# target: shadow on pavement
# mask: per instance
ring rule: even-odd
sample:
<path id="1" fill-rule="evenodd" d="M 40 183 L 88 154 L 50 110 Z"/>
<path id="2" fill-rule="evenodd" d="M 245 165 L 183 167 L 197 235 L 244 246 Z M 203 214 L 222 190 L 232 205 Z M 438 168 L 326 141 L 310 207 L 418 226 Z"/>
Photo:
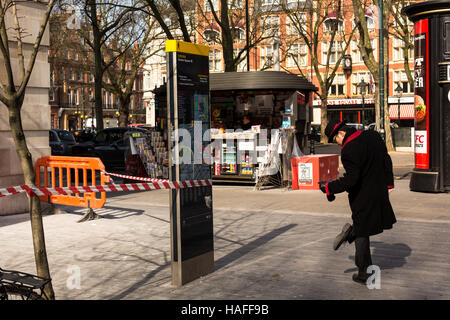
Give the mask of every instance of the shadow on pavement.
<path id="1" fill-rule="evenodd" d="M 109 219 L 120 219 L 130 217 L 128 216 L 140 215 L 144 214 L 145 210 L 135 209 L 129 209 L 121 207 L 107 206 L 102 207 L 104 208 L 98 209 L 93 210 L 102 218 Z M 69 214 L 83 215 L 87 212 L 88 208 L 78 208 L 74 209 L 64 209 Z"/>
<path id="2" fill-rule="evenodd" d="M 215 261 L 215 271 L 219 270 L 229 264 L 255 249 L 262 246 L 278 236 L 297 226 L 297 224 L 290 224 L 271 231 L 259 237 L 245 245 L 231 252 L 219 259 Z"/>
<path id="3" fill-rule="evenodd" d="M 25 222 L 30 220 L 30 217 L 28 213 L 24 213 L 26 214 L 20 214 L 4 215 L 0 216 L 0 227 L 3 227 L 18 223 Z"/>
<path id="4" fill-rule="evenodd" d="M 403 243 L 396 243 L 392 244 L 388 243 L 373 241 L 375 242 L 371 242 L 372 264 L 379 266 L 381 270 L 385 270 L 403 267 L 403 266 L 407 264 L 406 258 L 411 255 L 412 249 L 407 245 Z M 344 270 L 344 273 L 354 272 L 358 270 L 356 268 Z M 355 260 L 355 256 L 353 255 L 348 257 L 353 263 Z"/>

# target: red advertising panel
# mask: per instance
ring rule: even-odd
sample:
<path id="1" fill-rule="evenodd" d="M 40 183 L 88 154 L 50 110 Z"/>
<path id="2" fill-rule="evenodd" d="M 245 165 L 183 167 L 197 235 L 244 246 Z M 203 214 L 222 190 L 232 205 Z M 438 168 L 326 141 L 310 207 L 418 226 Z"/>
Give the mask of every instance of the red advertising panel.
<path id="1" fill-rule="evenodd" d="M 428 18 L 415 22 L 415 33 L 414 42 L 415 58 L 414 66 L 415 96 L 414 102 L 415 112 L 415 167 L 419 169 L 429 169 L 429 113 L 430 109 L 429 100 L 429 50 L 428 39 L 429 35 L 428 24 Z"/>

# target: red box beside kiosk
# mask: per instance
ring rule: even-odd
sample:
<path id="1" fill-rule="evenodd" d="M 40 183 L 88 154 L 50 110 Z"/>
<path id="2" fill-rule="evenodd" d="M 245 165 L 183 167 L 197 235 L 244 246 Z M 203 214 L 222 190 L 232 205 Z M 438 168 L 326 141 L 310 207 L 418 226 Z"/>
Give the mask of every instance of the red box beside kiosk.
<path id="1" fill-rule="evenodd" d="M 335 154 L 318 154 L 314 155 L 293 158 L 291 159 L 292 171 L 292 189 L 319 189 L 318 181 L 333 180 L 337 179 L 339 175 L 338 171 L 339 165 L 339 155 Z"/>

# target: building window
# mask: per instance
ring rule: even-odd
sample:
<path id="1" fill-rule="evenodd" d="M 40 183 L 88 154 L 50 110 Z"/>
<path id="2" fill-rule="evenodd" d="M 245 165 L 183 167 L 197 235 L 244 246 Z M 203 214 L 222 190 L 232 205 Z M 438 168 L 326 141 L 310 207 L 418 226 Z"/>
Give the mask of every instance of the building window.
<path id="1" fill-rule="evenodd" d="M 280 34 L 280 20 L 279 16 L 268 16 L 263 18 L 262 17 L 261 23 L 262 21 L 263 35 L 265 37 L 270 37 L 279 36 Z"/>
<path id="2" fill-rule="evenodd" d="M 369 31 L 369 32 L 373 32 L 375 29 L 375 22 L 373 18 L 374 17 L 368 16 L 366 16 L 366 24 Z"/>
<path id="3" fill-rule="evenodd" d="M 296 13 L 296 18 L 294 23 L 291 18 L 287 17 L 286 20 L 286 34 L 289 36 L 294 35 L 298 35 L 299 33 L 299 28 L 298 24 L 304 24 L 303 28 L 306 28 L 306 13 Z"/>
<path id="4" fill-rule="evenodd" d="M 260 63 L 261 69 L 265 69 L 269 68 L 273 66 L 273 47 L 271 46 L 264 46 L 259 50 L 261 51 L 260 56 Z"/>
<path id="5" fill-rule="evenodd" d="M 368 85 L 366 88 L 366 94 L 373 94 L 374 92 L 375 87 L 371 73 L 367 71 L 368 72 L 363 72 L 353 73 L 352 76 L 352 94 L 358 96 L 362 93 L 358 85 L 363 80 Z"/>
<path id="6" fill-rule="evenodd" d="M 114 103 L 113 98 L 113 96 L 111 92 L 109 92 L 108 95 L 108 102 L 109 108 L 113 108 Z"/>
<path id="7" fill-rule="evenodd" d="M 206 29 L 204 32 L 204 37 L 207 42 L 215 42 L 219 40 L 220 39 L 220 35 L 219 31 L 212 29 Z"/>
<path id="8" fill-rule="evenodd" d="M 54 91 L 53 90 L 49 90 L 49 101 L 54 101 Z"/>
<path id="9" fill-rule="evenodd" d="M 329 17 L 331 18 L 327 18 L 324 22 L 324 32 L 330 32 L 334 30 L 336 28 L 337 31 L 343 31 L 344 29 L 344 22 L 341 20 L 334 17 Z"/>
<path id="10" fill-rule="evenodd" d="M 82 80 L 82 73 L 81 72 L 77 72 L 77 80 L 80 81 Z"/>
<path id="11" fill-rule="evenodd" d="M 228 0 L 228 7 L 231 9 L 239 9 L 243 8 L 243 0 Z"/>
<path id="12" fill-rule="evenodd" d="M 335 41 L 330 45 L 327 43 L 322 43 L 322 48 L 323 46 L 322 53 L 322 64 L 326 64 L 329 55 L 329 64 L 332 65 L 336 64 L 337 60 L 339 59 L 342 54 L 342 41 Z"/>
<path id="13" fill-rule="evenodd" d="M 79 104 L 78 95 L 78 90 L 73 90 L 74 96 L 74 101 L 75 105 L 78 105 Z"/>
<path id="14" fill-rule="evenodd" d="M 265 6 L 271 6 L 280 5 L 280 0 L 262 0 L 262 5 Z"/>
<path id="15" fill-rule="evenodd" d="M 241 55 L 241 60 L 238 64 L 237 69 L 237 71 L 246 71 L 247 69 L 246 53 Z M 234 57 L 235 59 L 238 55 L 240 50 L 235 48 L 233 51 L 234 55 Z"/>
<path id="16" fill-rule="evenodd" d="M 221 51 L 216 49 L 212 49 L 209 53 L 209 69 L 212 71 L 220 71 L 221 69 L 221 62 L 222 58 L 221 55 Z"/>
<path id="17" fill-rule="evenodd" d="M 402 39 L 394 38 L 393 39 L 393 45 L 392 43 L 393 49 L 393 60 L 396 61 L 402 61 L 404 60 L 405 48 L 405 44 L 403 40 Z M 414 55 L 413 49 L 410 49 L 408 53 L 408 58 L 412 58 Z"/>
<path id="18" fill-rule="evenodd" d="M 68 104 L 71 105 L 72 105 L 72 90 L 70 89 L 69 88 L 67 92 L 68 96 Z"/>
<path id="19" fill-rule="evenodd" d="M 336 74 L 334 78 L 333 82 L 329 90 L 329 94 L 332 95 L 345 95 L 345 75 L 343 74 Z"/>
<path id="20" fill-rule="evenodd" d="M 410 86 L 407 76 L 405 71 L 394 71 L 394 80 L 393 78 L 394 84 L 394 88 L 396 88 L 396 84 L 400 83 L 400 84 L 403 89 L 403 93 L 407 94 L 411 94 L 414 93 L 414 89 L 413 86 Z"/>
<path id="21" fill-rule="evenodd" d="M 213 7 L 214 11 L 218 11 L 219 9 L 219 0 L 212 0 Z M 209 1 L 207 0 L 205 0 L 205 11 L 207 12 L 212 11 L 210 5 Z"/>
<path id="22" fill-rule="evenodd" d="M 352 63 L 354 64 L 363 62 L 361 51 L 359 49 L 357 41 L 353 40 L 351 42 L 351 49 Z"/>
<path id="23" fill-rule="evenodd" d="M 240 42 L 244 40 L 245 40 L 245 32 L 242 28 L 236 27 L 233 29 L 234 35 L 234 39 L 236 42 Z"/>
<path id="24" fill-rule="evenodd" d="M 287 67 L 289 68 L 302 67 L 307 65 L 307 48 L 306 44 L 294 44 L 288 49 L 287 56 Z"/>

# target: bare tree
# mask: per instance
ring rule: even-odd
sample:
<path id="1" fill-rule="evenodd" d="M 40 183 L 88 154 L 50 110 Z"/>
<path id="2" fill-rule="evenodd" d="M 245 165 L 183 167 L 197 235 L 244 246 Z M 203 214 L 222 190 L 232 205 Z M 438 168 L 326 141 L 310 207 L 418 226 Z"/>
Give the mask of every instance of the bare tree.
<path id="1" fill-rule="evenodd" d="M 396 39 L 400 40 L 403 44 L 403 60 L 404 70 L 407 76 L 410 87 L 413 88 L 414 86 L 414 81 L 412 71 L 409 64 L 411 58 L 415 58 L 409 54 L 414 49 L 413 34 L 413 25 L 406 15 L 403 15 L 401 12 L 402 8 L 410 4 L 411 1 L 403 0 L 397 0 L 393 1 L 393 5 L 391 13 L 392 15 L 392 22 L 389 29 L 392 36 Z"/>
<path id="2" fill-rule="evenodd" d="M 176 19 L 171 20 L 177 20 L 179 29 L 182 31 L 182 39 L 187 42 L 192 42 L 191 37 L 192 36 L 189 30 L 189 25 L 185 17 L 185 12 L 192 12 L 193 8 L 193 0 L 184 0 L 182 4 L 180 0 L 164 0 L 166 1 L 145 0 L 150 10 L 147 11 L 159 24 L 162 29 L 166 35 L 168 39 L 176 39 L 177 37 L 170 25 L 166 22 L 165 18 L 175 11 L 176 15 Z M 196 19 L 190 19 L 189 24 Z M 169 10 L 172 9 L 172 12 Z"/>
<path id="3" fill-rule="evenodd" d="M 224 0 L 216 1 L 218 8 L 212 0 L 197 0 L 197 9 L 201 18 L 197 26 L 197 31 L 199 35 L 206 42 L 213 45 L 217 44 L 222 46 L 223 57 L 225 68 L 225 72 L 237 71 L 239 65 L 247 56 L 251 49 L 255 48 L 266 40 L 271 40 L 277 37 L 279 26 L 273 25 L 270 19 L 272 14 L 277 14 L 281 8 L 275 4 L 263 5 L 261 0 L 249 1 L 249 18 L 246 22 L 246 14 L 244 4 L 242 0 Z M 271 60 L 265 65 L 260 68 L 265 69 L 272 67 L 273 61 Z M 221 36 L 211 36 L 218 32 Z M 246 32 L 249 38 L 244 41 Z M 247 21 L 249 26 L 247 31 Z"/>
<path id="4" fill-rule="evenodd" d="M 155 19 L 146 19 L 142 13 L 136 12 L 134 22 L 124 27 L 115 34 L 113 44 L 110 48 L 104 50 L 108 56 L 109 62 L 105 61 L 104 68 L 106 71 L 108 81 L 103 83 L 103 87 L 108 91 L 116 95 L 119 101 L 119 126 L 127 126 L 129 119 L 131 98 L 134 94 L 138 96 L 144 91 L 136 89 L 136 82 L 143 71 L 143 66 L 148 58 L 164 49 L 148 45 L 160 37 L 162 32 L 158 32 L 159 27 Z"/>
<path id="5" fill-rule="evenodd" d="M 385 139 L 387 150 L 390 151 L 394 150 L 388 110 L 387 95 L 384 99 L 384 110 L 380 110 L 379 91 L 380 93 L 380 72 L 379 63 L 375 56 L 369 33 L 366 16 L 367 10 L 375 11 L 374 13 L 375 17 L 379 17 L 379 15 L 383 14 L 383 25 L 378 28 L 383 28 L 384 40 L 383 38 L 384 48 L 388 48 L 388 37 L 389 19 L 392 8 L 392 0 L 383 0 L 383 12 L 378 12 L 379 4 L 379 0 L 352 0 L 353 4 L 356 25 L 358 29 L 360 40 L 358 45 L 364 62 L 366 66 L 369 70 L 373 77 L 375 85 L 375 111 L 377 127 L 379 129 L 381 114 L 383 112 L 384 119 Z M 384 70 L 387 72 L 388 61 L 387 50 L 384 50 Z M 383 79 L 387 79 L 386 75 Z"/>
<path id="6" fill-rule="evenodd" d="M 82 0 L 77 4 L 82 6 L 86 20 L 86 24 L 91 26 L 92 30 L 92 34 L 85 29 L 80 29 L 80 32 L 88 45 L 91 47 L 94 55 L 94 85 L 95 107 L 95 114 L 97 130 L 103 130 L 103 108 L 102 93 L 103 77 L 106 70 L 105 66 L 109 65 L 104 60 L 105 55 L 104 48 L 108 46 L 109 41 L 119 29 L 132 22 L 132 13 L 137 10 L 140 4 L 139 0 L 135 1 L 131 1 L 130 5 L 124 6 L 120 0 L 101 1 L 93 0 Z"/>
<path id="7" fill-rule="evenodd" d="M 306 45 L 311 61 L 311 66 L 314 72 L 320 88 L 319 96 L 321 100 L 321 130 L 322 142 L 327 142 L 324 130 L 328 122 L 327 115 L 327 109 L 329 90 L 332 85 L 338 71 L 341 66 L 341 62 L 355 33 L 355 27 L 347 28 L 344 23 L 344 16 L 351 14 L 351 8 L 344 6 L 344 0 L 333 1 L 329 0 L 325 1 L 316 0 L 312 0 L 307 2 L 294 2 L 295 6 L 287 5 L 284 9 L 287 15 L 287 23 L 292 31 L 288 38 L 286 45 L 286 55 L 292 55 L 289 49 L 292 44 L 301 44 Z M 293 55 L 300 74 L 304 75 L 306 67 L 299 64 Z M 326 44 L 326 48 L 322 47 Z"/>
<path id="8" fill-rule="evenodd" d="M 24 177 L 25 184 L 32 184 L 36 182 L 31 153 L 28 148 L 22 125 L 21 111 L 28 83 L 38 54 L 41 41 L 44 35 L 51 11 L 54 5 L 54 0 L 50 0 L 47 4 L 40 4 L 46 7 L 35 41 L 28 57 L 26 55 L 24 37 L 31 35 L 21 27 L 24 17 L 20 17 L 21 6 L 19 2 L 10 0 L 1 0 L 0 5 L 0 59 L 2 71 L 6 76 L 0 83 L 0 100 L 8 109 L 9 122 L 14 143 L 20 162 Z M 30 196 L 30 215 L 37 275 L 50 279 L 50 273 L 46 250 L 40 202 L 39 198 L 35 196 Z M 45 288 L 45 292 L 50 299 L 54 299 L 54 292 L 50 282 Z M 18 73 L 13 72 L 12 59 L 18 59 Z M 9 39 L 12 35 L 9 26 L 15 31 L 13 35 L 15 44 Z M 13 57 L 12 52 L 16 52 L 17 56 Z M 11 51 L 10 45 L 16 47 Z"/>

